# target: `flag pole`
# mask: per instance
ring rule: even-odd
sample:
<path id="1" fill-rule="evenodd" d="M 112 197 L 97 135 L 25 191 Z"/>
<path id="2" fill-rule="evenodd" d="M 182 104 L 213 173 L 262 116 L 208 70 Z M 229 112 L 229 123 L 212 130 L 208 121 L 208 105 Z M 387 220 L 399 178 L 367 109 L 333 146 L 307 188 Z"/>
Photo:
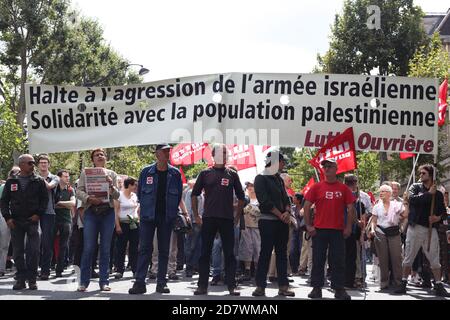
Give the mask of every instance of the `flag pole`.
<path id="1" fill-rule="evenodd" d="M 317 170 L 314 166 L 313 169 L 314 167 L 314 171 L 316 176 L 317 181 L 319 182 L 320 180 Z M 307 148 L 307 149 L 309 152 L 311 159 L 313 159 L 313 156 L 310 148 Z"/>
<path id="2" fill-rule="evenodd" d="M 437 172 L 436 174 L 437 168 L 437 154 L 434 155 L 433 175 L 433 185 L 437 187 L 436 182 Z M 428 233 L 428 237 L 427 252 L 430 252 L 431 239 L 432 235 L 432 223 L 433 222 L 429 221 Z M 432 198 L 430 210 L 430 217 L 433 217 L 434 215 L 434 211 L 436 195 L 437 189 L 434 194 L 433 193 Z"/>
<path id="3" fill-rule="evenodd" d="M 415 170 L 420 154 L 419 152 L 414 158 L 413 163 L 413 168 L 409 178 L 406 190 L 406 192 L 409 190 L 410 184 L 411 181 L 414 176 L 414 178 L 414 182 L 415 180 L 414 174 L 415 176 Z"/>
<path id="4" fill-rule="evenodd" d="M 361 232 L 361 236 L 359 240 L 360 244 L 360 254 L 361 270 L 363 281 L 362 285 L 365 292 L 366 288 L 366 260 L 364 244 L 364 236 L 363 238 L 364 231 L 366 227 L 366 223 L 365 220 L 361 220 L 363 221 L 363 226 Z M 359 213 L 361 214 L 362 209 L 361 208 L 362 200 L 361 202 L 360 192 L 359 181 L 360 183 L 359 176 L 359 171 L 357 167 L 356 169 L 356 175 L 358 183 L 357 189 L 358 194 L 359 208 Z M 361 240 L 362 237 L 362 242 Z"/>

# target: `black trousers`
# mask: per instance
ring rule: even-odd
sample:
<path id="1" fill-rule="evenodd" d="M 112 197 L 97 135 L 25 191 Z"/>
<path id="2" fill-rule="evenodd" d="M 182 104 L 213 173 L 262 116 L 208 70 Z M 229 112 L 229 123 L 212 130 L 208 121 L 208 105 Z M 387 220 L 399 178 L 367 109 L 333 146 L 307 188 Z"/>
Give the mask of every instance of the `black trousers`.
<path id="1" fill-rule="evenodd" d="M 236 260 L 234 254 L 234 223 L 232 219 L 216 218 L 212 218 L 204 217 L 201 232 L 202 245 L 201 254 L 199 261 L 199 277 L 198 286 L 204 288 L 208 288 L 208 283 L 212 250 L 214 239 L 218 231 L 222 241 L 225 263 L 225 281 L 229 289 L 234 288 L 235 284 Z"/>
<path id="2" fill-rule="evenodd" d="M 357 243 L 354 233 L 345 240 L 345 287 L 351 288 L 354 286 L 356 270 L 357 245 Z"/>

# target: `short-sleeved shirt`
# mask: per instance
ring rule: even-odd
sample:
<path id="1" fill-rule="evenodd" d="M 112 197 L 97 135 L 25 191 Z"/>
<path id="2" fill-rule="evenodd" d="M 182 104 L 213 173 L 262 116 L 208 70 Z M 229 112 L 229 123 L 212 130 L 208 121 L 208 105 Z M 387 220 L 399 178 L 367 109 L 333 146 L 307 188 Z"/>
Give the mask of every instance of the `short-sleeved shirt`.
<path id="1" fill-rule="evenodd" d="M 348 204 L 355 202 L 355 198 L 349 188 L 342 183 L 338 181 L 331 183 L 322 180 L 321 182 L 314 184 L 305 196 L 306 200 L 312 203 L 315 203 L 316 207 L 314 219 L 314 227 L 321 229 L 329 229 L 344 230 L 344 224 L 345 209 Z"/>
<path id="2" fill-rule="evenodd" d="M 56 213 L 55 219 L 56 223 L 67 223 L 71 224 L 72 222 L 71 213 L 71 209 L 65 208 L 55 208 L 55 215 Z M 57 188 L 55 195 L 55 203 L 58 203 L 60 201 L 70 201 L 70 198 L 75 196 L 73 189 L 70 187 L 66 187 L 68 188 L 61 189 L 59 185 L 55 188 Z"/>
<path id="3" fill-rule="evenodd" d="M 399 225 L 400 217 L 400 213 L 402 213 L 405 209 L 401 201 L 391 200 L 389 208 L 387 212 L 384 207 L 383 201 L 380 201 L 374 206 L 373 211 L 373 215 L 377 216 L 377 225 L 382 226 L 380 227 L 386 228 Z"/>
<path id="4" fill-rule="evenodd" d="M 205 200 L 203 217 L 208 217 L 233 219 L 233 195 L 236 194 L 237 199 L 244 200 L 245 196 L 238 174 L 233 170 L 226 168 L 218 168 L 212 167 L 200 172 L 200 173 L 193 188 L 192 195 L 195 196 L 199 196 L 204 188 L 205 194 Z"/>

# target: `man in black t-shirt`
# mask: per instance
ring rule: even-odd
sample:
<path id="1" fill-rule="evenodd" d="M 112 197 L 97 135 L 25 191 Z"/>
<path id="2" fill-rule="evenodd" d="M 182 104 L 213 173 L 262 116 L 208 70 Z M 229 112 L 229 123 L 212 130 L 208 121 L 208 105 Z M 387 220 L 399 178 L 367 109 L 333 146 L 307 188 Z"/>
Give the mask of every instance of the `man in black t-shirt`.
<path id="1" fill-rule="evenodd" d="M 439 259 L 439 244 L 437 228 L 441 220 L 447 213 L 444 202 L 443 194 L 437 190 L 434 178 L 434 167 L 428 163 L 419 167 L 419 171 L 421 183 L 415 183 L 410 187 L 408 196 L 409 208 L 408 226 L 403 264 L 403 272 L 402 285 L 394 292 L 402 295 L 406 293 L 407 280 L 410 273 L 413 261 L 421 247 L 423 252 L 430 262 L 430 266 L 435 280 L 434 291 L 437 296 L 450 297 L 450 295 L 445 289 L 441 281 L 441 267 Z M 434 207 L 431 216 L 430 214 L 431 206 L 434 198 Z M 431 239 L 429 235 L 429 229 L 430 223 L 432 227 Z"/>
<path id="2" fill-rule="evenodd" d="M 207 294 L 208 280 L 213 242 L 217 232 L 220 233 L 224 253 L 226 281 L 230 295 L 239 295 L 240 293 L 236 290 L 235 277 L 236 261 L 233 250 L 234 248 L 234 225 L 239 220 L 240 216 L 234 217 L 233 198 L 234 192 L 238 200 L 238 205 L 237 212 L 241 213 L 244 203 L 245 195 L 237 172 L 225 167 L 227 152 L 225 145 L 218 144 L 213 147 L 212 154 L 214 161 L 214 166 L 202 171 L 199 175 L 193 188 L 192 195 L 192 206 L 195 223 L 202 226 L 201 232 L 202 246 L 201 254 L 199 262 L 199 276 L 198 287 L 194 294 L 199 295 Z M 203 189 L 205 193 L 204 212 L 202 217 L 199 215 L 197 198 L 201 193 Z"/>

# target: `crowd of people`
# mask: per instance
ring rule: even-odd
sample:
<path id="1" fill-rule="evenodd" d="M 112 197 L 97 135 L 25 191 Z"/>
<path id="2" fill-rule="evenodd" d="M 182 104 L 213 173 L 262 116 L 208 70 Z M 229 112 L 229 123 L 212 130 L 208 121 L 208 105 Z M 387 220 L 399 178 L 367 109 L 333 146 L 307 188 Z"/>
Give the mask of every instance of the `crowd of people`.
<path id="1" fill-rule="evenodd" d="M 357 176 L 348 173 L 341 183 L 336 174 L 338 165 L 335 159 L 322 160 L 324 180 L 316 183 L 304 194 L 293 191 L 291 178 L 284 170 L 288 160 L 279 150 L 267 152 L 264 170 L 253 179 L 242 184 L 236 169 L 226 164 L 227 148 L 217 143 L 212 149 L 214 165 L 183 185 L 180 171 L 169 163 L 170 145 L 162 143 L 155 148 L 156 162 L 142 169 L 139 177 L 122 177 L 107 168 L 107 153 L 101 148 L 91 151 L 92 167 L 102 169 L 108 190 L 106 200 L 90 190 L 87 169 L 81 171 L 79 180 L 71 184 L 69 171 L 60 168 L 55 175 L 50 172 L 51 158 L 47 155 L 21 155 L 0 188 L 0 276 L 15 276 L 13 290 L 38 289 L 37 280 L 47 281 L 51 278 L 68 276 L 66 269 L 72 264 L 81 270 L 77 291 L 86 292 L 93 277 L 97 278 L 101 291 L 110 291 L 109 278 L 122 279 L 126 270 L 131 270 L 134 279 L 128 294 L 146 294 L 147 279 L 156 279 L 156 293 L 169 294 L 168 280 L 177 280 L 182 269 L 186 279 L 198 274 L 198 285 L 193 295 L 208 295 L 208 285 L 225 285 L 232 296 L 239 296 L 239 283 L 256 283 L 252 296 L 265 296 L 267 281 L 278 282 L 278 295 L 290 297 L 296 296 L 290 285 L 292 276 L 307 277 L 312 289 L 308 296 L 312 299 L 322 299 L 322 289 L 329 281 L 337 299 L 350 300 L 348 289 L 364 288 L 369 277 L 375 277 L 381 290 L 406 295 L 408 284 L 433 289 L 435 296 L 450 297 L 442 282 L 449 282 L 449 213 L 448 192 L 436 186 L 433 165 L 423 165 L 419 168 L 420 182 L 414 184 L 401 196 L 401 185 L 394 181 L 384 181 L 378 189 L 378 200 L 359 189 Z M 366 275 L 366 262 L 373 262 L 373 275 Z M 15 267 L 16 274 L 7 275 L 6 270 Z"/>

